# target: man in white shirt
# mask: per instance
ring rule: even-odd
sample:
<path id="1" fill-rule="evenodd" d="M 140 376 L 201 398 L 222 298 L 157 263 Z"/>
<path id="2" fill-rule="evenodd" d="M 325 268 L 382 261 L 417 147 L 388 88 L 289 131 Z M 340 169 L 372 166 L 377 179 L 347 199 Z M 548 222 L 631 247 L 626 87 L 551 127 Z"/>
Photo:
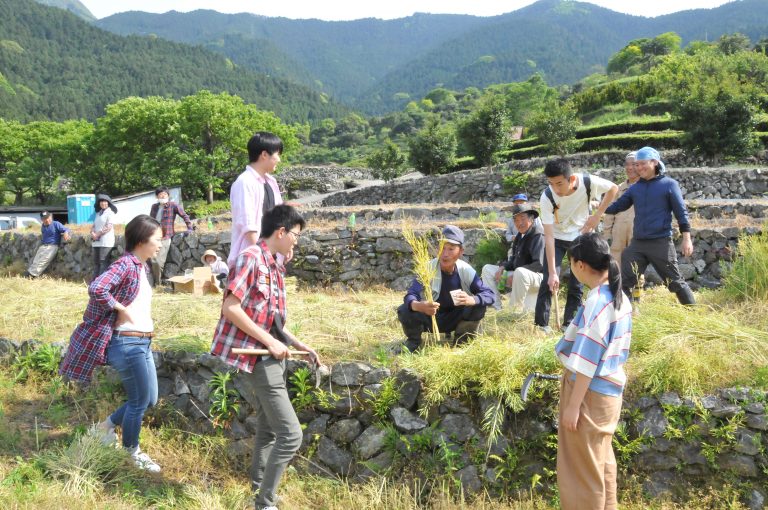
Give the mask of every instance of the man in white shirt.
<path id="1" fill-rule="evenodd" d="M 587 233 L 595 230 L 605 210 L 614 200 L 618 192 L 618 185 L 600 177 L 581 174 L 573 174 L 569 162 L 565 159 L 560 158 L 547 162 L 544 172 L 549 184 L 540 197 L 540 217 L 544 226 L 545 248 L 545 259 L 542 284 L 539 289 L 535 312 L 535 324 L 546 332 L 550 332 L 549 319 L 552 293 L 558 291 L 560 282 L 558 272 L 563 259 L 566 255 L 572 241 L 582 233 Z M 562 326 L 566 328 L 572 319 L 581 301 L 582 285 L 576 278 L 570 278 Z M 590 200 L 603 195 L 597 209 L 592 214 Z"/>
<path id="2" fill-rule="evenodd" d="M 245 170 L 232 185 L 230 195 L 232 218 L 231 247 L 227 262 L 229 267 L 232 268 L 240 252 L 250 246 L 256 244 L 260 236 L 262 218 L 264 213 L 283 203 L 277 180 L 272 176 L 280 159 L 283 149 L 283 142 L 278 136 L 267 132 L 257 132 L 248 142 L 249 162 Z"/>

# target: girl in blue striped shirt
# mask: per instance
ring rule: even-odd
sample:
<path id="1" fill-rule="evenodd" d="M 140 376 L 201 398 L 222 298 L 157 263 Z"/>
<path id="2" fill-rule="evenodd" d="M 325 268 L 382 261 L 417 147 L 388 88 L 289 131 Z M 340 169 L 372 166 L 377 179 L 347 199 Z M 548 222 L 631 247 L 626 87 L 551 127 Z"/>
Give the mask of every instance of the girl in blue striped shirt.
<path id="1" fill-rule="evenodd" d="M 580 308 L 555 349 L 557 356 L 564 365 L 559 413 L 557 472 L 562 509 L 607 510 L 617 508 L 616 485 L 616 463 L 612 446 L 612 438 L 619 419 L 626 376 L 623 368 L 628 356 L 631 337 L 631 303 L 621 290 L 621 273 L 617 263 L 610 254 L 609 246 L 596 232 L 579 236 L 573 241 L 569 250 L 569 258 L 572 275 L 591 289 L 584 304 Z"/>

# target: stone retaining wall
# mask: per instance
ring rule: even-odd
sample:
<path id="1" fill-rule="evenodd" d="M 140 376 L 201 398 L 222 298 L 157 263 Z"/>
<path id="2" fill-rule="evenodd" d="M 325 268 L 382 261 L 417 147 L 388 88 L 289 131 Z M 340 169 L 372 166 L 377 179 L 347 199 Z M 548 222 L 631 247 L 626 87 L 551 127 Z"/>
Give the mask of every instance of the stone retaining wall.
<path id="1" fill-rule="evenodd" d="M 542 395 L 518 413 L 505 408 L 500 435 L 492 442 L 482 424 L 486 412 L 495 401 L 472 393 L 452 395 L 439 405 L 425 409 L 423 383 L 416 373 L 406 370 L 396 371 L 362 362 L 347 361 L 308 375 L 303 392 L 291 381 L 288 385 L 304 429 L 301 454 L 312 462 L 302 467 L 324 476 L 363 480 L 386 472 L 421 478 L 429 485 L 431 476 L 452 476 L 468 495 L 484 490 L 494 495 L 509 495 L 515 486 L 529 487 L 531 478 L 537 474 L 545 487 L 553 487 L 556 449 L 556 393 L 551 382 Z M 616 449 L 620 472 L 638 476 L 648 497 L 681 496 L 692 487 L 706 487 L 717 481 L 727 481 L 742 488 L 743 502 L 751 509 L 763 508 L 768 487 L 768 457 L 763 436 L 768 429 L 767 391 L 730 387 L 698 399 L 683 398 L 674 392 L 625 401 L 621 428 L 627 433 L 619 436 Z M 208 354 L 155 352 L 160 400 L 158 407 L 149 411 L 156 421 L 170 421 L 195 433 L 214 433 L 211 409 L 211 380 L 216 373 L 230 372 L 240 409 L 223 432 L 229 440 L 227 451 L 231 462 L 248 466 L 255 432 L 257 403 L 250 375 L 232 371 L 226 364 Z M 37 345 L 0 339 L 0 361 L 8 362 L 18 352 L 27 352 Z M 95 387 L 103 380 L 113 385 L 120 383 L 115 371 L 107 367 L 97 369 Z M 298 369 L 307 367 L 304 362 L 288 361 L 289 382 Z M 435 459 L 450 457 L 450 466 L 435 465 Z"/>
<path id="2" fill-rule="evenodd" d="M 391 226 L 366 226 L 357 230 L 340 227 L 317 231 L 309 230 L 300 239 L 293 262 L 289 266 L 289 273 L 308 283 L 319 284 L 341 283 L 359 287 L 371 284 L 384 284 L 396 289 L 404 289 L 411 278 L 411 250 L 403 238 L 399 228 Z M 721 261 L 730 261 L 741 230 L 735 227 L 716 229 L 702 229 L 693 231 L 694 255 L 690 258 L 680 260 L 681 271 L 693 288 L 717 286 L 722 275 Z M 230 233 L 225 231 L 195 234 L 185 237 L 178 235 L 173 239 L 165 270 L 166 278 L 183 273 L 185 269 L 201 265 L 200 258 L 205 250 L 213 249 L 225 259 L 230 247 Z M 91 243 L 83 236 L 74 235 L 69 243 L 63 245 L 50 269 L 49 274 L 72 279 L 89 279 L 92 271 Z M 34 234 L 5 233 L 0 236 L 0 260 L 5 264 L 15 261 L 30 261 L 33 257 L 41 236 Z M 465 229 L 465 258 L 472 263 L 478 243 L 486 238 L 488 231 L 481 229 Z M 656 283 L 660 280 L 650 268 L 646 275 L 649 282 Z M 122 253 L 122 238 L 118 236 L 114 257 Z M 743 231 L 753 234 L 759 232 L 760 228 L 748 227 Z M 435 239 L 440 231 L 434 226 L 430 231 Z M 461 215 L 462 211 L 457 208 L 454 214 Z"/>
<path id="3" fill-rule="evenodd" d="M 280 186 L 286 192 L 287 198 L 299 198 L 312 195 L 328 193 L 345 189 L 356 186 L 358 180 L 369 180 L 373 179 L 370 169 L 362 168 L 327 166 L 295 166 L 282 170 L 275 176 Z"/>
<path id="4" fill-rule="evenodd" d="M 522 167 L 510 162 L 487 169 L 470 170 L 443 175 L 426 177 L 403 182 L 397 182 L 334 194 L 323 199 L 322 206 L 373 205 L 399 203 L 439 203 L 450 202 L 460 204 L 472 201 L 510 201 L 514 194 L 524 192 L 537 200 L 546 184 L 545 178 L 541 172 L 531 172 L 531 168 L 542 168 L 544 163 L 537 167 L 529 160 Z M 715 199 L 762 198 L 768 191 L 768 169 L 764 168 L 689 168 L 677 169 L 668 166 L 668 175 L 679 182 L 685 199 Z M 585 167 L 589 173 L 617 182 L 625 180 L 623 168 L 616 166 Z M 506 189 L 502 186 L 503 178 L 511 172 L 517 170 L 529 172 L 530 177 L 522 184 Z"/>

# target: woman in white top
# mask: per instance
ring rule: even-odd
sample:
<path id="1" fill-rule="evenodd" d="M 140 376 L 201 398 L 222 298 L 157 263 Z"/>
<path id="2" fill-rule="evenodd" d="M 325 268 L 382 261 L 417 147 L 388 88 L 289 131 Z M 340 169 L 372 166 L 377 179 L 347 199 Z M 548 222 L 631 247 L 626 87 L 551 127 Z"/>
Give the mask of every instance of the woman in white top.
<path id="1" fill-rule="evenodd" d="M 77 380 L 89 380 L 94 359 L 97 364 L 104 361 L 118 371 L 127 395 L 126 402 L 93 430 L 101 435 L 105 443 L 112 443 L 116 440 L 115 427 L 120 425 L 122 432 L 122 444 L 140 468 L 159 473 L 161 467 L 139 449 L 139 435 L 144 414 L 147 408 L 156 404 L 158 395 L 157 376 L 150 342 L 154 335 L 151 309 L 152 289 L 147 276 L 147 260 L 155 256 L 161 247 L 162 229 L 156 220 L 146 215 L 139 215 L 127 224 L 125 234 L 125 253 L 88 287 L 91 298 L 82 323 L 70 339 L 70 348 L 59 372 Z"/>
<path id="2" fill-rule="evenodd" d="M 94 267 L 93 279 L 94 279 L 103 273 L 108 266 L 109 255 L 115 246 L 114 220 L 117 209 L 108 195 L 102 194 L 96 195 L 95 208 L 96 212 L 94 221 L 91 232 Z"/>

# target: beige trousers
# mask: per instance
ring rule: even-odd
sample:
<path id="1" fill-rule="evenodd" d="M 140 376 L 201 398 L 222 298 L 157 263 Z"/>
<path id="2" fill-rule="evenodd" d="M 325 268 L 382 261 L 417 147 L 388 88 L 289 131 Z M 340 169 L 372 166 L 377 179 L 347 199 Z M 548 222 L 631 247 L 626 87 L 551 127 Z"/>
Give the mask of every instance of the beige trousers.
<path id="1" fill-rule="evenodd" d="M 524 268 L 518 268 L 513 273 L 513 277 L 512 286 L 508 293 L 509 306 L 514 309 L 524 309 L 532 312 L 535 308 L 536 299 L 543 277 L 542 273 L 537 273 Z M 497 310 L 501 310 L 501 298 L 495 276 L 500 266 L 488 264 L 483 267 L 481 274 L 481 278 L 486 286 L 493 290 L 496 300 L 494 305 Z"/>
<path id="2" fill-rule="evenodd" d="M 58 245 L 52 244 L 41 244 L 38 248 L 34 257 L 27 270 L 30 275 L 34 277 L 39 277 L 48 267 L 54 259 L 58 251 Z"/>
<path id="3" fill-rule="evenodd" d="M 567 431 L 561 426 L 558 431 L 557 477 L 562 510 L 615 510 L 617 506 L 617 467 L 612 445 L 612 439 L 618 422 L 622 404 L 622 398 L 609 396 L 588 390 L 582 402 L 576 432 Z M 571 373 L 566 370 L 561 382 L 561 397 L 559 409 L 560 424 L 565 410 L 571 398 L 574 382 L 570 381 Z"/>
<path id="4" fill-rule="evenodd" d="M 161 282 L 163 271 L 169 251 L 171 243 L 171 239 L 162 239 L 160 250 L 155 258 L 150 259 L 150 265 L 153 277 L 154 285 L 159 285 Z"/>
<path id="5" fill-rule="evenodd" d="M 626 247 L 628 247 L 632 239 L 633 231 L 633 224 L 630 222 L 620 221 L 615 223 L 612 229 L 611 244 L 610 248 L 611 254 L 621 268 L 621 256 Z"/>

